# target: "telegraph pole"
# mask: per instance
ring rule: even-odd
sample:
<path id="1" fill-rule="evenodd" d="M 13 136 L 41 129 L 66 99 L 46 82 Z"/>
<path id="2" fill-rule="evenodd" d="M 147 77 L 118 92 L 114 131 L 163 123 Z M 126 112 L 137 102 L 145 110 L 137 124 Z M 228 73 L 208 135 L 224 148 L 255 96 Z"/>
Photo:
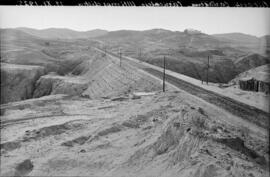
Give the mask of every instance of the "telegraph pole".
<path id="1" fill-rule="evenodd" d="M 164 55 L 163 66 L 163 92 L 165 92 L 165 57 Z"/>
<path id="2" fill-rule="evenodd" d="M 208 86 L 208 76 L 209 64 L 209 56 L 208 56 L 207 69 L 207 82 L 206 80 L 207 84 Z"/>
<path id="3" fill-rule="evenodd" d="M 119 49 L 119 54 L 120 64 L 120 68 L 121 66 L 121 58 L 122 52 L 121 54 L 121 49 Z"/>
<path id="4" fill-rule="evenodd" d="M 141 48 L 139 48 L 139 60 L 141 60 Z"/>

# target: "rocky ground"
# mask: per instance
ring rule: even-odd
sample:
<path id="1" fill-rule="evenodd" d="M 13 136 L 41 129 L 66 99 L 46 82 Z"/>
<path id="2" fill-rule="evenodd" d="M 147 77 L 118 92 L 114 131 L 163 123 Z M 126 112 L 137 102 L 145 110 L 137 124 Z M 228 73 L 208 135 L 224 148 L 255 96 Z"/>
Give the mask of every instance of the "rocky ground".
<path id="1" fill-rule="evenodd" d="M 255 176 L 269 176 L 268 167 L 269 162 L 268 158 L 269 152 L 267 131 L 245 121 L 181 91 L 169 91 L 164 93 L 158 91 L 151 93 L 135 93 L 123 94 L 117 97 L 109 97 L 101 99 L 90 99 L 76 96 L 54 95 L 1 105 L 1 176 L 19 175 L 40 176 L 188 176 L 192 177 L 237 176 L 244 176 L 248 177 Z"/>

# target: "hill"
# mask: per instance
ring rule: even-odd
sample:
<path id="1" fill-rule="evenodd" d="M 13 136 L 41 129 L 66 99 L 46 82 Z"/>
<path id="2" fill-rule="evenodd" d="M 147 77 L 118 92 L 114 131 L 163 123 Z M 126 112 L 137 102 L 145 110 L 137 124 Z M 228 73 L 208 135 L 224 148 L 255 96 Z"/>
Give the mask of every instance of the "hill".
<path id="1" fill-rule="evenodd" d="M 51 28 L 39 30 L 30 28 L 16 28 L 19 30 L 29 34 L 33 35 L 37 37 L 51 39 L 69 39 L 86 38 L 90 38 L 100 36 L 106 34 L 107 32 L 106 30 L 102 30 L 98 29 L 87 31 L 81 32 L 64 28 Z"/>
<path id="2" fill-rule="evenodd" d="M 249 54 L 249 55 L 239 58 L 235 61 L 234 62 L 235 66 L 237 67 L 239 72 L 243 72 L 257 67 L 263 65 L 270 63 L 270 59 L 267 57 L 262 56 L 258 54 Z"/>
<path id="3" fill-rule="evenodd" d="M 105 56 L 96 51 L 93 50 L 88 53 L 92 55 L 89 60 L 86 60 L 79 64 L 72 70 L 71 69 L 69 75 L 63 76 L 56 75 L 52 74 L 42 76 L 36 83 L 35 90 L 32 97 L 40 97 L 51 94 L 59 94 L 78 95 L 92 99 L 97 98 L 118 96 L 122 94 L 131 94 L 131 92 L 138 91 L 144 92 L 145 91 L 152 91 L 161 90 L 161 85 L 160 81 L 153 78 L 145 74 L 136 68 L 129 65 L 125 65 L 119 66 L 119 61 L 113 59 Z"/>
<path id="4" fill-rule="evenodd" d="M 119 67 L 119 61 L 113 61 L 109 58 L 105 57 L 91 48 L 92 42 L 83 40 L 52 40 L 36 37 L 16 29 L 8 30 L 1 30 L 1 50 L 1 103 L 6 103 L 11 101 L 15 101 L 27 99 L 34 97 L 41 97 L 46 95 L 62 93 L 70 95 L 79 95 L 91 98 L 106 96 L 118 95 L 124 93 L 130 93 L 131 90 L 143 91 L 161 89 L 160 82 L 139 71 L 131 66 L 125 66 Z"/>
<path id="5" fill-rule="evenodd" d="M 178 176 L 207 177 L 249 176 L 264 177 L 269 176 L 269 138 L 267 128 L 268 116 L 255 116 L 262 113 L 256 109 L 244 106 L 227 98 L 211 96 L 210 92 L 202 92 L 194 86 L 181 90 L 167 83 L 166 92 L 162 92 L 162 81 L 156 78 L 137 67 L 133 66 L 134 62 L 120 62 L 119 58 L 95 50 L 98 45 L 116 53 L 121 48 L 125 55 L 138 56 L 136 45 L 143 52 L 138 58 L 161 65 L 164 54 L 168 53 L 165 67 L 191 75 L 197 72 L 193 77 L 200 77 L 204 70 L 206 58 L 211 55 L 210 79 L 217 80 L 223 77 L 227 79 L 237 74 L 237 64 L 244 63 L 243 68 L 254 67 L 266 59 L 259 55 L 228 47 L 222 42 L 208 35 L 194 31 L 176 32 L 159 29 L 144 31 L 120 31 L 89 39 L 53 39 L 37 37 L 17 29 L 1 30 L 1 135 L 0 176 L 128 176 L 135 177 L 156 176 L 173 177 Z M 197 95 L 183 91 L 188 89 L 193 90 Z M 214 83 L 207 86 L 216 89 Z M 247 121 L 246 115 L 250 115 L 251 121 Z"/>
<path id="6" fill-rule="evenodd" d="M 231 41 L 239 43 L 257 43 L 259 40 L 259 38 L 255 36 L 250 35 L 241 33 L 227 33 L 223 34 L 215 34 L 211 35 L 219 39 L 224 40 Z"/>
<path id="7" fill-rule="evenodd" d="M 2 35 L 4 40 L 1 41 L 1 47 L 3 48 L 1 61 L 8 63 L 29 64 L 39 64 L 49 66 L 50 71 L 55 71 L 62 75 L 66 73 L 65 69 L 81 62 L 89 55 L 82 50 L 87 46 L 94 45 L 112 52 L 118 53 L 120 48 L 123 55 L 134 57 L 156 65 L 162 66 L 163 61 L 163 57 L 166 56 L 167 68 L 180 73 L 199 79 L 206 80 L 206 76 L 207 58 L 210 57 L 209 81 L 217 83 L 226 83 L 235 77 L 239 73 L 264 64 L 269 63 L 269 56 L 267 53 L 269 50 L 269 36 L 265 36 L 258 38 L 254 36 L 238 33 L 210 35 L 199 32 L 190 32 L 190 30 L 186 30 L 182 32 L 162 29 L 154 29 L 142 31 L 126 30 L 112 31 L 96 30 L 85 32 L 79 32 L 67 29 L 60 29 L 54 28 L 42 30 L 38 30 L 26 28 L 19 28 L 15 29 L 5 29 L 1 30 Z"/>
<path id="8" fill-rule="evenodd" d="M 266 36 L 258 37 L 246 34 L 240 33 L 227 33 L 225 34 L 215 34 L 211 36 L 213 36 L 219 40 L 223 41 L 227 43 L 232 47 L 237 48 L 243 50 L 247 52 L 253 52 L 258 53 L 262 55 L 269 55 L 269 52 L 267 52 L 269 49 L 269 37 Z"/>
<path id="9" fill-rule="evenodd" d="M 77 43 L 52 39 L 46 39 L 37 37 L 16 29 L 1 29 L 1 43 L 1 62 L 16 64 L 35 65 L 44 66 L 48 72 L 56 72 L 61 75 L 66 74 L 71 67 L 81 62 L 82 60 L 87 59 L 87 55 L 80 50 L 86 46 L 78 45 Z"/>
<path id="10" fill-rule="evenodd" d="M 209 78 L 210 82 L 223 83 L 227 83 L 238 74 L 246 70 L 268 63 L 270 60 L 266 53 L 267 43 L 262 47 L 262 40 L 267 38 L 260 39 L 254 36 L 238 33 L 213 35 L 209 35 L 199 32 L 189 32 L 189 30 L 185 30 L 184 32 L 164 30 L 165 29 L 151 29 L 153 30 L 137 31 L 124 30 L 109 32 L 105 35 L 96 37 L 95 40 L 99 41 L 99 47 L 117 53 L 121 50 L 122 54 L 132 57 L 138 58 L 142 60 L 159 66 L 163 66 L 163 57 L 166 56 L 167 68 L 180 73 L 199 79 L 206 80 L 206 68 L 208 55 L 210 58 L 210 63 Z M 240 58 L 246 58 L 243 60 Z"/>
<path id="11" fill-rule="evenodd" d="M 241 73 L 234 78 L 231 82 L 233 82 L 237 83 L 239 79 L 246 78 L 246 77 L 251 78 L 256 78 L 260 80 L 263 79 L 264 81 L 264 79 L 269 81 L 270 77 L 270 64 L 267 64 L 257 67 L 251 69 Z"/>
<path id="12" fill-rule="evenodd" d="M 260 44 L 265 51 L 266 54 L 269 58 L 270 54 L 270 35 L 264 35 L 266 36 L 262 36 L 260 39 Z"/>

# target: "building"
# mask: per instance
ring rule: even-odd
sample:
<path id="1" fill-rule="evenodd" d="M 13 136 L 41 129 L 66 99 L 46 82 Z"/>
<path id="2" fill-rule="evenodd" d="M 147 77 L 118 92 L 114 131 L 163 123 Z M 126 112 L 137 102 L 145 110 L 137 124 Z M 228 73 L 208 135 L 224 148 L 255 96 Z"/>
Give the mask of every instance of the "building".
<path id="1" fill-rule="evenodd" d="M 269 78 L 270 80 L 270 75 L 268 74 L 264 74 L 262 75 L 258 75 L 251 77 L 247 77 L 239 79 L 239 85 L 240 89 L 245 90 L 259 92 L 263 92 L 267 94 L 269 94 L 270 92 L 270 83 Z"/>

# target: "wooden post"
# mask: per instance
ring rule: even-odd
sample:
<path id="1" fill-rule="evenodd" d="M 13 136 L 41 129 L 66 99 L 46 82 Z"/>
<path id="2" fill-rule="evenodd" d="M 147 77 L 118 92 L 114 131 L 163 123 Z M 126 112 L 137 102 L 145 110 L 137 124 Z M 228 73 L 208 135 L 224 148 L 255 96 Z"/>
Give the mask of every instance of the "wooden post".
<path id="1" fill-rule="evenodd" d="M 209 64 L 209 55 L 208 57 L 207 70 L 207 82 L 206 80 L 207 84 L 208 86 L 208 76 Z"/>
<path id="2" fill-rule="evenodd" d="M 139 60 L 141 60 L 141 48 L 139 48 Z"/>
<path id="3" fill-rule="evenodd" d="M 163 70 L 163 92 L 165 92 L 165 55 L 164 58 L 163 65 L 164 63 Z"/>
<path id="4" fill-rule="evenodd" d="M 119 51 L 120 63 L 120 68 L 121 66 L 121 57 L 122 53 L 121 52 L 121 48 Z"/>

